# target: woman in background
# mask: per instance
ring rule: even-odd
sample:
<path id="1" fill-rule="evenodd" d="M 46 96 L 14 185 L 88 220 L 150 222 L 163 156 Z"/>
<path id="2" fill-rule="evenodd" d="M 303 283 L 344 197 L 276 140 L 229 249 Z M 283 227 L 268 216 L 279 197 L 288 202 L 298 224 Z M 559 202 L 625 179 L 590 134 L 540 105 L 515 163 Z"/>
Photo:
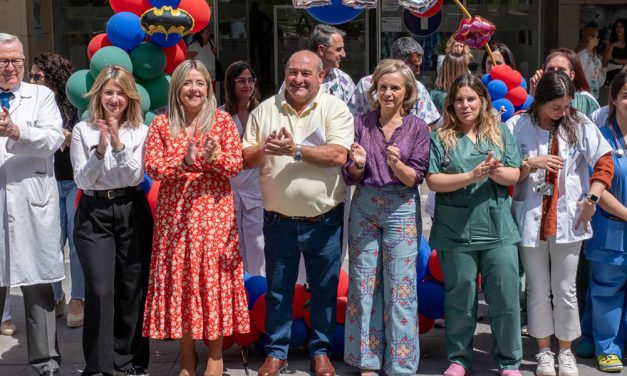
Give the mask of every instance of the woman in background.
<path id="1" fill-rule="evenodd" d="M 597 54 L 595 49 L 599 43 L 599 32 L 597 28 L 593 27 L 585 27 L 580 33 L 579 40 L 575 50 L 581 62 L 585 77 L 590 87 L 591 94 L 598 100 L 599 98 L 599 90 L 605 81 L 605 69 L 602 63 L 601 57 Z"/>
<path id="2" fill-rule="evenodd" d="M 443 113 L 444 109 L 444 106 L 447 94 L 455 79 L 460 76 L 468 73 L 468 65 L 466 64 L 466 60 L 463 55 L 455 53 L 448 53 L 445 57 L 441 68 L 438 74 L 435 82 L 434 89 L 430 91 L 430 96 L 439 113 Z"/>

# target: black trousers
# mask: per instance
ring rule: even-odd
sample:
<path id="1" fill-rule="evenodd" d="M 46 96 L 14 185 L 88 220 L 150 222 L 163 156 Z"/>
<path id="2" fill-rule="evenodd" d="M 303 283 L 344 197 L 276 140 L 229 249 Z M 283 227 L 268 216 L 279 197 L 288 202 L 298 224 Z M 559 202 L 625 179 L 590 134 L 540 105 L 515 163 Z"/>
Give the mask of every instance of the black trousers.
<path id="1" fill-rule="evenodd" d="M 85 277 L 85 306 L 83 336 L 83 350 L 86 363 L 84 376 L 99 372 L 111 375 L 130 366 L 148 367 L 149 357 L 149 339 L 142 336 L 142 328 L 144 305 L 147 292 L 153 228 L 153 217 L 144 192 L 140 191 L 131 195 L 113 199 L 101 199 L 83 195 L 80 200 L 75 219 L 74 239 L 76 248 Z"/>

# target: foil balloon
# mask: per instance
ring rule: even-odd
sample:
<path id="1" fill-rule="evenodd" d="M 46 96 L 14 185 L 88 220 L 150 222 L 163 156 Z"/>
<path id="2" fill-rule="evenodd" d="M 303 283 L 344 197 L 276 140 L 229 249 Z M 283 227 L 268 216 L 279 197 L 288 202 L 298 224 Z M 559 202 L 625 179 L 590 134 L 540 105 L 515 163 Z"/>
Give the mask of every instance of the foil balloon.
<path id="1" fill-rule="evenodd" d="M 424 13 L 428 11 L 437 4 L 437 0 L 399 0 L 399 4 L 411 12 L 420 13 Z"/>
<path id="2" fill-rule="evenodd" d="M 140 18 L 141 28 L 154 42 L 162 46 L 169 47 L 174 45 L 180 41 L 182 37 L 190 33 L 194 26 L 194 19 L 186 10 L 179 8 L 175 9 L 170 6 L 164 6 L 160 8 L 152 8 L 146 11 Z"/>
<path id="3" fill-rule="evenodd" d="M 345 6 L 350 7 L 357 9 L 369 9 L 376 8 L 377 2 L 377 0 L 344 0 L 342 1 Z"/>
<path id="4" fill-rule="evenodd" d="M 293 7 L 299 9 L 307 9 L 313 7 L 324 6 L 329 5 L 331 4 L 331 0 L 293 0 Z"/>
<path id="5" fill-rule="evenodd" d="M 473 16 L 475 17 L 462 19 L 454 37 L 457 42 L 464 43 L 470 47 L 479 49 L 484 47 L 488 42 L 496 29 L 495 25 L 489 21 L 479 16 Z"/>

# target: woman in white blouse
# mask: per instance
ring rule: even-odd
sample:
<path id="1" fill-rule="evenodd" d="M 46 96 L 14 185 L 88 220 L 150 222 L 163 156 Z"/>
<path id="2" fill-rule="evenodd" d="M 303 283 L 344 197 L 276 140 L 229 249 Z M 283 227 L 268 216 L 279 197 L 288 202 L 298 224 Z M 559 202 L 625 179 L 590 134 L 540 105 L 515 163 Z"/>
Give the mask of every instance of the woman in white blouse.
<path id="1" fill-rule="evenodd" d="M 601 55 L 600 57 L 595 50 L 599 43 L 599 32 L 597 28 L 593 27 L 585 27 L 580 33 L 579 41 L 575 50 L 580 59 L 584 73 L 592 94 L 598 101 L 599 97 L 599 91 L 605 80 L 606 73 L 602 63 Z"/>
<path id="2" fill-rule="evenodd" d="M 88 94 L 90 119 L 76 124 L 72 135 L 71 158 L 76 183 L 83 192 L 76 212 L 74 238 L 77 251 L 85 276 L 85 307 L 83 337 L 83 348 L 86 364 L 83 375 L 110 374 L 120 371 L 130 375 L 146 375 L 149 357 L 148 339 L 142 336 L 143 309 L 147 288 L 152 236 L 153 219 L 146 197 L 140 186 L 144 173 L 142 161 L 147 128 L 143 123 L 140 100 L 132 75 L 123 67 L 112 65 L 101 70 Z"/>

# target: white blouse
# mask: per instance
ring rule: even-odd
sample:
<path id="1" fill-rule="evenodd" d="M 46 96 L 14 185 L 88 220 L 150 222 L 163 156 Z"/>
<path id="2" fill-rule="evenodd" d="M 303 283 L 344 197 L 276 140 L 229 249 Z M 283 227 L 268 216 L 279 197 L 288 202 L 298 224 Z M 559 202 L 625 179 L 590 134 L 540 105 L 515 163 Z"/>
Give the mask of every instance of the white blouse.
<path id="1" fill-rule="evenodd" d="M 71 160 L 74 172 L 74 178 L 78 188 L 85 190 L 107 190 L 135 186 L 143 182 L 144 174 L 143 158 L 148 127 L 143 124 L 137 127 L 131 127 L 124 123 L 119 130 L 120 139 L 124 146 L 124 150 L 113 154 L 111 144 L 108 145 L 103 159 L 98 159 L 95 152 L 100 140 L 100 131 L 97 125 L 82 121 L 75 126 L 72 133 L 71 152 Z"/>

